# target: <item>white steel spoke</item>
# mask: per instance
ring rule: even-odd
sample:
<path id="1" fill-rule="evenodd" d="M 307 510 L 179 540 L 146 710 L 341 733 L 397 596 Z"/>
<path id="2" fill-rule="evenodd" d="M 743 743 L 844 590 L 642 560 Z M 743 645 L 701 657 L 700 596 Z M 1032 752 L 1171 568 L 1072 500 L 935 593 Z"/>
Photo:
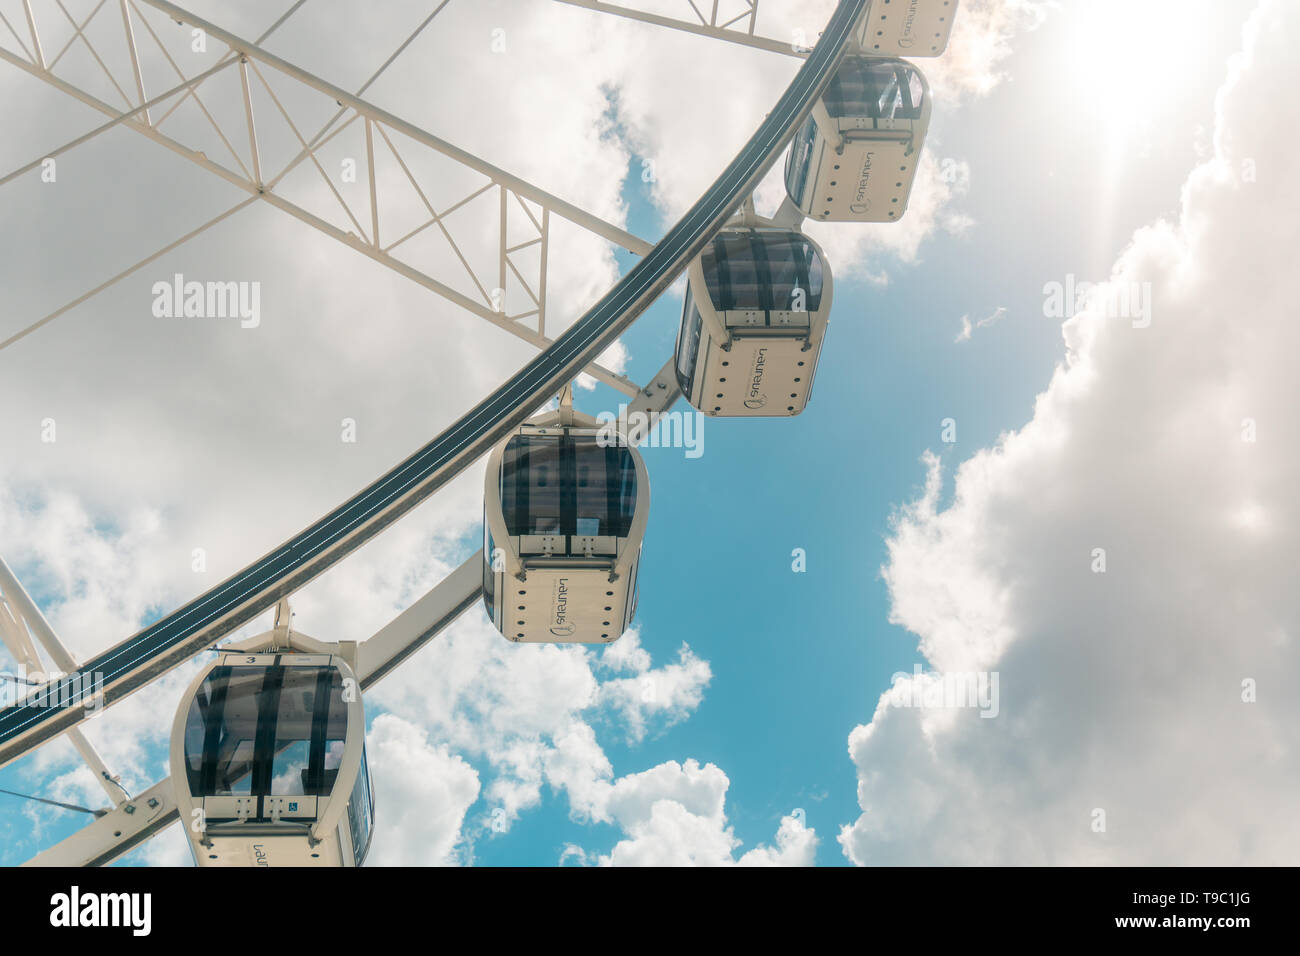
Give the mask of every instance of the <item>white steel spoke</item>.
<path id="1" fill-rule="evenodd" d="M 196 164 L 540 349 L 546 347 L 546 297 L 551 213 L 635 253 L 644 254 L 651 244 L 359 98 L 451 0 L 442 0 L 354 95 L 264 50 L 258 42 L 248 42 L 163 0 L 119 0 L 124 15 L 126 54 L 135 68 L 142 63 L 134 36 L 141 24 L 181 82 L 161 95 L 145 98 L 147 76 L 138 70 L 136 103 L 114 82 L 129 107 L 123 110 L 104 102 L 72 78 L 0 48 L 0 57 L 108 115 L 110 122 L 62 147 L 62 152 L 118 124 L 141 133 Z M 369 216 L 358 216 L 323 165 L 320 150 L 358 118 L 362 118 Z M 204 73 L 188 79 L 142 8 L 146 7 L 200 30 L 230 50 Z M 412 228 L 400 224 L 385 244 L 380 234 L 381 207 L 395 186 L 379 175 L 376 133 L 419 197 L 430 218 Z M 197 93 L 200 83 L 236 61 L 240 70 L 240 95 L 248 148 L 246 158 Z M 481 183 L 439 211 L 415 171 L 413 149 L 432 151 L 432 159 L 482 176 Z M 445 218 L 493 187 L 501 194 L 494 254 L 477 239 L 468 247 L 453 225 Z M 314 137 L 307 138 L 286 102 L 272 85 L 272 75 L 335 101 L 339 108 Z M 213 159 L 184 134 L 159 129 L 190 96 L 230 154 L 233 166 Z M 280 170 L 269 169 L 265 144 L 267 116 L 255 117 L 252 72 L 275 108 L 269 115 L 297 144 L 298 154 Z M 327 188 L 311 200 L 283 195 L 285 179 L 307 161 Z M 453 258 L 441 266 L 422 264 L 431 253 L 407 242 L 434 225 Z M 55 0 L 75 31 L 69 45 L 80 37 L 111 81 L 112 75 L 84 31 L 106 0 L 102 0 L 80 24 Z M 595 364 L 588 374 L 631 396 L 636 384 Z M 510 195 L 523 213 L 530 233 L 523 242 L 517 234 L 508 239 Z M 89 293 L 0 343 L 2 349 L 88 298 Z M 342 212 L 346 228 L 328 221 L 335 203 Z M 270 33 L 304 2 L 299 0 L 262 37 Z M 0 180 L 0 186 L 34 167 L 29 164 Z M 439 275 L 449 266 L 457 275 Z M 514 297 L 513 314 L 505 301 Z M 154 107 L 159 119 L 149 122 Z"/>
<path id="2" fill-rule="evenodd" d="M 130 55 L 133 76 L 135 81 L 139 103 L 143 104 L 146 98 L 143 80 L 130 12 L 128 5 L 128 0 L 119 0 L 123 21 L 126 44 Z M 146 124 L 151 124 L 151 118 L 147 108 L 144 113 Z"/>
<path id="3" fill-rule="evenodd" d="M 158 122 L 159 126 L 192 95 L 218 133 L 224 137 L 219 128 L 199 99 L 197 89 L 189 88 Z M 156 44 L 179 77 L 184 78 L 184 74 L 148 20 L 141 13 L 140 18 L 153 38 Z M 257 38 L 256 43 L 261 44 L 285 22 L 307 1 L 297 0 L 294 4 Z M 236 56 L 232 51 L 222 56 L 221 64 L 235 61 Z M 132 0 L 132 6 L 139 14 L 139 9 Z"/>
<path id="4" fill-rule="evenodd" d="M 83 32 L 107 0 L 101 0 L 91 11 L 80 25 L 74 24 L 75 29 L 72 37 L 68 40 L 55 57 L 53 61 L 49 63 L 46 69 L 53 70 L 57 64 L 78 39 L 84 39 Z M 65 16 L 69 16 L 66 11 L 60 3 L 60 9 L 62 9 Z"/>
<path id="5" fill-rule="evenodd" d="M 188 99 L 192 98 L 224 145 L 246 176 L 252 178 L 252 174 L 198 94 L 197 84 L 187 84 L 184 94 L 162 115 L 154 126 L 159 127 L 185 103 Z M 146 18 L 135 8 L 140 19 L 166 60 L 180 79 L 185 80 L 185 73 L 176 62 L 160 37 Z M 229 51 L 218 61 L 218 66 L 223 66 L 239 61 L 237 56 L 233 51 Z M 275 25 L 262 36 L 268 35 L 275 29 Z"/>
<path id="6" fill-rule="evenodd" d="M 151 106 L 160 103 L 183 89 L 193 87 L 208 77 L 235 63 L 235 60 L 225 60 L 192 79 L 188 80 L 128 112 L 124 113 L 86 133 L 20 167 L 0 178 L 0 186 L 5 184 L 40 166 L 46 159 L 58 156 L 84 143 L 105 131 L 132 119 Z"/>
<path id="7" fill-rule="evenodd" d="M 373 122 L 367 117 L 365 121 L 365 140 L 366 144 L 370 202 L 372 217 L 371 243 L 377 250 L 380 244 L 379 221 L 376 175 L 373 140 Z"/>
<path id="8" fill-rule="evenodd" d="M 781 40 L 760 35 L 757 31 L 759 0 L 745 0 L 747 7 L 728 19 L 720 19 L 716 0 L 712 4 L 709 14 L 705 14 L 694 0 L 682 0 L 682 16 L 670 16 L 604 0 L 558 0 L 558 2 L 707 37 L 726 41 L 762 50 L 805 59 L 809 52 L 795 46 L 790 39 Z M 686 6 L 694 16 L 689 15 Z"/>
<path id="9" fill-rule="evenodd" d="M 75 20 L 60 0 L 56 0 L 56 4 L 71 24 L 77 28 L 76 37 L 80 38 L 86 48 L 128 107 L 132 105 L 130 98 L 104 62 L 99 53 L 84 34 L 84 29 L 103 5 L 103 1 L 97 5 L 81 26 L 77 27 Z"/>
<path id="10" fill-rule="evenodd" d="M 254 202 L 258 197 L 253 195 L 181 237 L 135 263 L 63 306 L 0 342 L 0 351 L 8 347 L 89 299 L 169 252 L 179 247 L 198 235 Z"/>
<path id="11" fill-rule="evenodd" d="M 20 36 L 8 19 L 4 16 L 3 11 L 0 11 L 0 21 L 3 21 L 19 47 L 28 58 L 34 63 L 37 61 Z"/>
<path id="12" fill-rule="evenodd" d="M 240 61 L 240 75 L 244 109 L 246 116 L 250 154 L 253 167 L 253 180 L 260 188 L 262 184 L 261 169 L 256 129 L 248 82 L 247 59 L 241 56 Z"/>
<path id="13" fill-rule="evenodd" d="M 252 63 L 254 71 L 302 148 L 299 158 L 262 188 L 271 189 L 304 157 L 310 159 L 323 181 L 344 211 L 359 235 L 364 236 L 364 231 L 349 205 L 339 192 L 332 179 L 326 172 L 317 155 L 317 151 L 327 142 L 328 138 L 315 146 L 308 144 L 289 114 L 264 77 L 257 68 L 256 63 Z M 340 134 L 346 126 L 356 119 L 355 114 L 345 125 L 335 132 Z M 245 90 L 245 102 L 248 103 L 248 94 Z M 366 125 L 368 130 L 370 121 L 366 118 Z M 252 135 L 251 119 L 250 121 L 250 135 Z"/>
<path id="14" fill-rule="evenodd" d="M 26 674 L 48 674 L 50 669 L 45 665 L 36 647 L 37 641 L 63 673 L 75 673 L 79 666 L 75 658 L 62 643 L 44 616 L 0 556 L 0 640 Z M 93 774 L 114 805 L 122 805 L 126 796 L 94 747 L 79 729 L 75 727 L 66 731 L 66 736 L 90 768 Z"/>
<path id="15" fill-rule="evenodd" d="M 43 68 L 45 64 L 44 55 L 43 51 L 36 28 L 34 17 L 31 7 L 31 0 L 23 0 L 24 10 L 35 52 L 34 63 Z"/>

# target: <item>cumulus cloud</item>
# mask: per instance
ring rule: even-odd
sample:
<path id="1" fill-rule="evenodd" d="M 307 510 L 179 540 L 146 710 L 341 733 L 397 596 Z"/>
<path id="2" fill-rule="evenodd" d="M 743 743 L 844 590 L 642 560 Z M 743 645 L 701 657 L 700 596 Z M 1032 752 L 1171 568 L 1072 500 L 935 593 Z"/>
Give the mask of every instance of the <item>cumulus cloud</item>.
<path id="1" fill-rule="evenodd" d="M 1048 0 L 961 0 L 948 48 L 942 57 L 924 61 L 924 69 L 937 105 L 941 108 L 954 105 L 967 98 L 987 95 L 1004 77 L 1001 64 L 1012 52 L 1012 41 L 1017 35 L 1034 30 L 1044 22 L 1053 4 Z"/>
<path id="2" fill-rule="evenodd" d="M 1253 14 L 1217 99 L 1214 154 L 1186 180 L 1177 219 L 1140 229 L 1113 268 L 1111 291 L 1150 285 L 1150 325 L 1101 309 L 1102 295 L 1064 324 L 1066 355 L 1026 426 L 960 465 L 946 507 L 939 460 L 928 457 L 926 492 L 898 514 L 884 572 L 895 622 L 916 633 L 928 673 L 900 678 L 849 740 L 862 815 L 838 835 L 844 853 L 856 863 L 1280 864 L 1295 859 L 1300 840 L 1294 814 L 1297 705 L 1288 688 L 1300 674 L 1296 635 L 1300 604 L 1292 576 L 1300 555 L 1295 490 L 1300 461 L 1291 430 L 1296 394 L 1291 364 L 1300 342 L 1294 317 L 1291 258 L 1300 241 L 1300 184 L 1289 172 L 1295 132 L 1276 120 L 1276 90 L 1294 88 L 1300 69 L 1292 51 L 1300 33 L 1300 11 L 1291 3 L 1268 0 Z M 968 672 L 998 673 L 1001 713 L 986 720 L 975 710 L 903 707 L 912 682 Z"/>
<path id="3" fill-rule="evenodd" d="M 626 374 L 630 353 L 622 339 L 616 341 L 608 348 L 598 356 L 597 362 L 605 368 L 617 374 Z M 575 381 L 577 386 L 588 391 L 594 390 L 598 382 L 594 377 L 586 373 L 580 373 Z"/>
<path id="4" fill-rule="evenodd" d="M 575 792 L 575 812 L 592 820 L 617 825 L 624 835 L 608 854 L 592 854 L 577 846 L 567 847 L 561 859 L 605 866 L 811 866 L 818 843 L 816 833 L 793 815 L 781 818 L 774 846 L 759 845 L 736 858 L 734 854 L 741 844 L 726 821 L 725 802 L 729 782 L 724 772 L 712 763 L 701 766 L 696 760 L 688 760 L 681 764 L 671 760 L 641 773 L 627 775 L 616 780 L 592 780 L 585 789 L 580 803 Z"/>
<path id="5" fill-rule="evenodd" d="M 473 768 L 442 744 L 431 744 L 426 731 L 393 714 L 382 714 L 375 719 L 366 739 L 376 803 L 376 828 L 369 863 L 377 865 L 425 865 L 455 862 L 453 851 L 460 838 L 461 827 L 468 809 L 479 796 L 479 776 Z"/>
<path id="6" fill-rule="evenodd" d="M 667 726 L 686 718 L 701 702 L 704 689 L 712 677 L 709 664 L 695 655 L 685 642 L 679 647 L 676 661 L 657 669 L 651 669 L 649 658 L 640 646 L 640 633 L 634 630 L 622 637 L 602 659 L 601 663 L 632 674 L 604 681 L 597 696 L 598 703 L 609 707 L 624 721 L 631 741 L 639 741 L 645 736 L 648 721 L 655 716 L 662 716 L 661 726 Z"/>
<path id="7" fill-rule="evenodd" d="M 544 787 L 566 795 L 579 815 L 585 815 L 593 785 L 613 775 L 613 768 L 596 736 L 596 725 L 636 743 L 653 729 L 663 729 L 693 713 L 712 674 L 708 664 L 683 645 L 674 662 L 655 668 L 634 628 L 607 649 L 593 651 L 578 645 L 518 645 L 505 641 L 477 609 L 413 658 L 409 665 L 377 685 L 368 695 L 367 701 L 413 720 L 456 751 L 483 764 L 488 776 L 483 792 L 482 813 L 474 817 L 472 830 L 500 832 L 541 800 Z"/>

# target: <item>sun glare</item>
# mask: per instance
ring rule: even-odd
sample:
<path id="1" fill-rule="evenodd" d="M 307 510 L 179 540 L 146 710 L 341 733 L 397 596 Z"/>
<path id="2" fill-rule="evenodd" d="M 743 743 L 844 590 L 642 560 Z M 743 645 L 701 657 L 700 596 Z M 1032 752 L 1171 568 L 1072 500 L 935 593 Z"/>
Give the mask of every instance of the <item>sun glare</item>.
<path id="1" fill-rule="evenodd" d="M 1148 127 L 1163 104 L 1183 89 L 1188 71 L 1209 69 L 1204 59 L 1207 4 L 1214 0 L 1071 0 L 1063 5 L 1062 22 L 1069 27 L 1063 64 L 1070 75 L 1067 104 L 1108 136 L 1128 137 Z"/>

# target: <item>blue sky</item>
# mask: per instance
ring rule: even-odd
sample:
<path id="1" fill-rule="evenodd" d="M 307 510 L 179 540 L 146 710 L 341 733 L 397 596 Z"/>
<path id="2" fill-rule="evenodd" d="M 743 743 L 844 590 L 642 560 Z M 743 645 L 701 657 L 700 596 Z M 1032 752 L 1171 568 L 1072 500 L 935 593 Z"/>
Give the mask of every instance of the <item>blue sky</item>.
<path id="1" fill-rule="evenodd" d="M 892 674 L 922 662 L 914 634 L 889 623 L 890 599 L 880 575 L 894 513 L 921 493 L 927 449 L 948 465 L 944 501 L 951 495 L 951 468 L 1028 421 L 1064 352 L 1059 321 L 1044 317 L 1042 284 L 1068 275 L 1102 281 L 1138 227 L 1177 211 L 1182 184 L 1214 122 L 1214 98 L 1251 3 L 1197 4 L 1196 53 L 1179 61 L 1177 87 L 1152 93 L 1152 107 L 1118 132 L 1106 117 L 1134 101 L 1098 103 L 1088 73 L 1116 70 L 1104 49 L 1078 51 L 1076 39 L 1089 29 L 1081 3 L 1064 3 L 1037 31 L 1018 37 L 1001 70 L 1009 77 L 985 97 L 935 111 L 927 148 L 970 166 L 969 187 L 955 203 L 975 224 L 959 236 L 938 231 L 925 240 L 914 263 L 882 255 L 869 265 L 889 273 L 886 286 L 837 269 L 831 323 L 808 410 L 794 420 L 707 421 L 703 457 L 688 460 L 681 449 L 646 449 L 654 500 L 641 573 L 637 623 L 644 646 L 661 665 L 686 642 L 713 670 L 701 704 L 690 716 L 633 744 L 596 719 L 596 732 L 617 776 L 688 758 L 719 765 L 728 776 L 727 819 L 745 849 L 770 841 L 781 819 L 799 808 L 819 836 L 818 865 L 848 862 L 834 836 L 860 813 L 846 740 L 851 729 L 868 721 Z M 573 822 L 568 797 L 543 787 L 541 805 L 523 813 L 506 834 L 477 833 L 472 842 L 476 864 L 554 865 L 568 843 L 606 854 L 620 836 L 615 826 Z M 681 300 L 670 292 L 625 335 L 631 379 L 646 382 L 672 352 Z M 632 158 L 623 192 L 632 233 L 654 239 L 666 229 Z M 16 863 L 31 853 L 30 822 L 16 798 L 0 797 L 1 863 Z M 41 846 L 74 829 L 85 818 L 41 810 Z M 623 397 L 602 385 L 576 398 L 587 413 L 616 409 Z M 30 767 L 0 770 L 0 788 L 32 792 Z M 955 343 L 963 314 L 973 322 L 1000 309 L 1005 316 Z M 941 421 L 957 422 L 957 442 L 940 441 Z M 807 551 L 807 573 L 790 569 L 794 548 Z M 34 589 L 42 603 L 59 597 L 43 587 Z M 31 582 L 39 569 L 17 568 Z M 469 815 L 486 812 L 481 797 Z"/>
<path id="2" fill-rule="evenodd" d="M 1049 19 L 1004 65 L 1014 79 L 954 115 L 936 109 L 932 130 L 942 152 L 971 164 L 971 188 L 961 205 L 978 223 L 968 235 L 930 238 L 916 264 L 890 263 L 887 288 L 837 274 L 832 321 L 809 408 L 794 420 L 706 421 L 704 456 L 689 461 L 680 449 L 646 449 L 654 498 L 637 616 L 645 644 L 658 660 L 684 641 L 711 663 L 715 677 L 697 714 L 637 748 L 606 747 L 618 773 L 688 756 L 722 765 L 730 779 L 728 816 L 746 847 L 769 838 L 780 818 L 798 807 L 823 837 L 816 860 L 824 866 L 846 862 L 830 836 L 856 815 L 855 774 L 846 757 L 845 729 L 868 718 L 892 674 L 920 663 L 913 635 L 888 623 L 889 599 L 879 575 L 892 512 L 919 494 L 926 449 L 957 462 L 1025 422 L 1063 352 L 1059 324 L 1042 317 L 1042 282 L 1070 273 L 1099 282 L 1136 227 L 1175 209 L 1182 178 L 1195 160 L 1194 131 L 1212 121 L 1213 96 L 1247 10 L 1224 8 L 1216 45 L 1171 111 L 1149 121 L 1150 152 L 1121 183 L 1109 229 L 1096 240 L 1095 205 L 1086 198 L 1101 191 L 1090 130 L 1067 121 L 1081 104 L 1060 101 L 1055 50 L 1069 41 L 1071 7 Z M 503 839 L 476 844 L 483 862 L 549 861 L 566 840 L 592 843 L 568 818 L 564 800 L 552 800 Z M 665 296 L 627 335 L 632 379 L 648 380 L 671 351 L 680 315 L 680 296 Z M 631 176 L 626 191 L 633 233 L 656 236 L 664 226 L 647 204 L 639 177 Z M 1007 317 L 955 345 L 963 313 L 976 319 L 1006 307 Z M 579 399 L 589 411 L 617 408 L 619 396 L 604 387 Z M 957 419 L 957 442 L 947 446 L 939 439 L 942 419 Z M 807 573 L 791 572 L 791 549 L 807 551 Z M 1041 130 L 1033 149 L 1014 150 L 1011 139 Z"/>
<path id="3" fill-rule="evenodd" d="M 1212 99 L 1245 12 L 1224 10 L 1217 53 L 1188 82 L 1176 112 L 1151 119 L 1151 153 L 1122 184 L 1111 228 L 1094 243 L 1090 193 L 1100 192 L 1086 129 L 1062 121 L 1075 111 L 1054 98 L 1055 49 L 1068 41 L 1071 8 L 1053 17 L 1005 63 L 1014 79 L 953 116 L 937 109 L 932 127 L 943 156 L 958 157 L 971 165 L 971 188 L 961 205 L 978 223 L 968 235 L 930 238 L 917 265 L 890 263 L 887 288 L 837 274 L 831 324 L 809 408 L 795 420 L 707 421 L 705 455 L 692 461 L 675 449 L 647 449 L 654 498 L 638 615 L 646 646 L 659 658 L 685 640 L 712 665 L 715 677 L 697 714 L 633 751 L 607 748 L 618 772 L 688 755 L 719 763 L 731 779 L 728 816 L 746 847 L 768 838 L 781 816 L 802 807 L 809 825 L 828 837 L 857 814 L 854 770 L 847 760 L 844 729 L 868 718 L 891 675 L 920 663 L 914 636 L 888 622 L 889 600 L 879 573 L 893 509 L 918 495 L 925 474 L 919 458 L 928 449 L 951 461 L 963 459 L 1026 421 L 1062 354 L 1059 325 L 1042 316 L 1042 276 L 1103 279 L 1134 228 L 1176 208 L 1181 178 L 1194 161 L 1192 134 L 1212 120 Z M 647 380 L 673 349 L 681 298 L 665 296 L 626 337 L 634 380 Z M 561 805 L 520 825 L 538 862 L 553 853 L 566 813 Z M 632 231 L 648 236 L 663 228 L 646 209 L 636 180 L 628 190 Z M 985 317 L 1000 306 L 1009 312 L 1000 322 L 955 345 L 960 316 Z M 816 860 L 822 865 L 845 863 L 838 845 L 824 838 Z M 483 859 L 506 863 L 516 852 L 513 832 L 493 857 L 482 843 Z M 1010 141 L 1032 129 L 1044 131 L 1032 150 L 1015 150 Z M 940 422 L 950 416 L 958 422 L 956 443 L 940 442 Z M 807 551 L 807 573 L 791 572 L 791 549 Z M 616 408 L 617 397 L 603 387 L 592 408 Z"/>

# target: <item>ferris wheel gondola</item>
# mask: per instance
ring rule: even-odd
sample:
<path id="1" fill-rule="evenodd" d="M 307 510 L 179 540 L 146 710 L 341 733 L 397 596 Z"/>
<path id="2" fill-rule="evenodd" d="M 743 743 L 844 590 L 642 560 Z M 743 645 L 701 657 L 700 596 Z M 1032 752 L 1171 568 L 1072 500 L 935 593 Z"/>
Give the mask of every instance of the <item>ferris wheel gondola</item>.
<path id="1" fill-rule="evenodd" d="M 796 231 L 784 228 L 744 227 L 721 231 L 691 266 L 675 353 L 678 384 L 689 403 L 706 415 L 724 417 L 794 416 L 803 411 L 809 398 L 831 307 L 832 289 L 831 272 L 817 243 Z"/>
<path id="2" fill-rule="evenodd" d="M 868 56 L 847 57 L 791 144 L 785 167 L 785 184 L 790 200 L 804 215 L 820 221 L 894 222 L 901 218 L 906 209 L 932 111 L 926 79 L 917 67 L 900 59 Z"/>
<path id="3" fill-rule="evenodd" d="M 602 424 L 573 410 L 570 391 L 566 388 L 558 410 L 521 425 L 490 455 L 485 482 L 483 590 L 488 616 L 505 637 L 516 642 L 611 643 L 629 626 L 636 609 L 637 577 L 649 506 L 649 481 L 642 456 L 610 422 Z"/>
<path id="4" fill-rule="evenodd" d="M 339 654 L 314 652 L 329 648 L 295 633 L 284 648 L 272 640 L 269 647 L 224 651 L 194 679 L 173 724 L 170 753 L 171 775 L 178 808 L 196 863 L 201 866 L 361 866 L 369 849 L 373 828 L 374 806 L 365 751 L 363 707 L 354 669 Z"/>
<path id="5" fill-rule="evenodd" d="M 881 56 L 907 56 L 924 57 L 941 55 L 947 47 L 959 0 L 873 0 L 861 17 L 857 42 L 863 52 Z"/>

